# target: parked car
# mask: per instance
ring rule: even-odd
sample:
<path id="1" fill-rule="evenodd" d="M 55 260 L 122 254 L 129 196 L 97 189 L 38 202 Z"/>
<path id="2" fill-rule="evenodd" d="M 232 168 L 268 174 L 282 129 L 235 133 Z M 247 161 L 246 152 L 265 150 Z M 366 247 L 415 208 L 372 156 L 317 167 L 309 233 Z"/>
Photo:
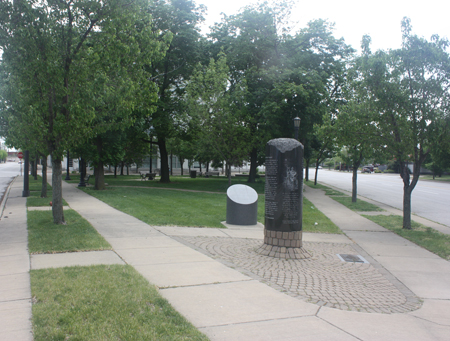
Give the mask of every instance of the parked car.
<path id="1" fill-rule="evenodd" d="M 370 173 L 374 171 L 374 169 L 373 165 L 366 165 L 368 166 L 363 166 L 362 171 L 362 173 Z"/>

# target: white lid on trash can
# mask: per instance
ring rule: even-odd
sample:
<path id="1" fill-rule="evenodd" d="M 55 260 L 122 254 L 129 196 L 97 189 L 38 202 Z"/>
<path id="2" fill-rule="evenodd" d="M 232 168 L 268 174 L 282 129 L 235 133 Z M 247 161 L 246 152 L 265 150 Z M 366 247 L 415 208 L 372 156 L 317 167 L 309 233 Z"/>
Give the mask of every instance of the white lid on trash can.
<path id="1" fill-rule="evenodd" d="M 246 185 L 238 184 L 236 185 L 230 186 L 227 191 L 227 197 L 234 202 L 239 204 L 243 204 L 246 205 L 255 203 L 258 199 L 258 195 L 256 191 L 252 188 Z"/>

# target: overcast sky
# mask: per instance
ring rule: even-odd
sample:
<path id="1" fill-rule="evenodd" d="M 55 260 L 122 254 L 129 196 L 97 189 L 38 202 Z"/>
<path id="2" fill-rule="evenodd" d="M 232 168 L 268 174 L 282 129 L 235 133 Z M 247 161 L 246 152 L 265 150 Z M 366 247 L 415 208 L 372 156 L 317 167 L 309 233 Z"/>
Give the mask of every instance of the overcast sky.
<path id="1" fill-rule="evenodd" d="M 433 33 L 450 39 L 450 0 L 380 0 L 376 1 L 358 0 L 319 0 L 313 1 L 295 0 L 296 6 L 292 12 L 291 20 L 299 23 L 299 27 L 305 27 L 308 22 L 315 19 L 325 19 L 335 23 L 334 35 L 338 38 L 343 37 L 345 41 L 359 51 L 361 39 L 364 34 L 369 34 L 372 38 L 372 51 L 379 49 L 397 48 L 401 47 L 401 21 L 404 16 L 410 17 L 414 33 L 429 39 Z M 209 26 L 221 19 L 221 12 L 231 15 L 237 13 L 241 7 L 258 2 L 257 0 L 227 0 L 223 1 L 213 0 L 195 0 L 197 4 L 205 4 L 208 8 L 205 25 Z"/>

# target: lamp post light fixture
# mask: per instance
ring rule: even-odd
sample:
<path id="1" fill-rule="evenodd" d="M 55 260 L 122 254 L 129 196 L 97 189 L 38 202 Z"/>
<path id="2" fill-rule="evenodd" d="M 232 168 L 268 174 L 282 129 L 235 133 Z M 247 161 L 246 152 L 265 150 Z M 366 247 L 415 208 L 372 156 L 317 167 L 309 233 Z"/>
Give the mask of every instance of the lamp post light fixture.
<path id="1" fill-rule="evenodd" d="M 301 120 L 298 116 L 293 119 L 294 121 L 295 135 L 295 139 L 298 140 L 298 134 L 301 121 Z"/>

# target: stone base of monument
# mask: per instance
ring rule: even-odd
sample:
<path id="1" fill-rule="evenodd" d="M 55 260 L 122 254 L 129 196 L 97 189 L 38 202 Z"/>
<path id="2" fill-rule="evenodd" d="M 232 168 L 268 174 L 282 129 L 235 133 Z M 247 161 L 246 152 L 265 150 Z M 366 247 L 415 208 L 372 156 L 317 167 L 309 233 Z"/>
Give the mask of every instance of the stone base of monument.
<path id="1" fill-rule="evenodd" d="M 264 244 L 259 248 L 255 251 L 259 254 L 277 258 L 290 259 L 306 259 L 312 257 L 302 246 L 302 231 L 288 232 L 274 231 L 268 230 L 264 230 Z"/>

